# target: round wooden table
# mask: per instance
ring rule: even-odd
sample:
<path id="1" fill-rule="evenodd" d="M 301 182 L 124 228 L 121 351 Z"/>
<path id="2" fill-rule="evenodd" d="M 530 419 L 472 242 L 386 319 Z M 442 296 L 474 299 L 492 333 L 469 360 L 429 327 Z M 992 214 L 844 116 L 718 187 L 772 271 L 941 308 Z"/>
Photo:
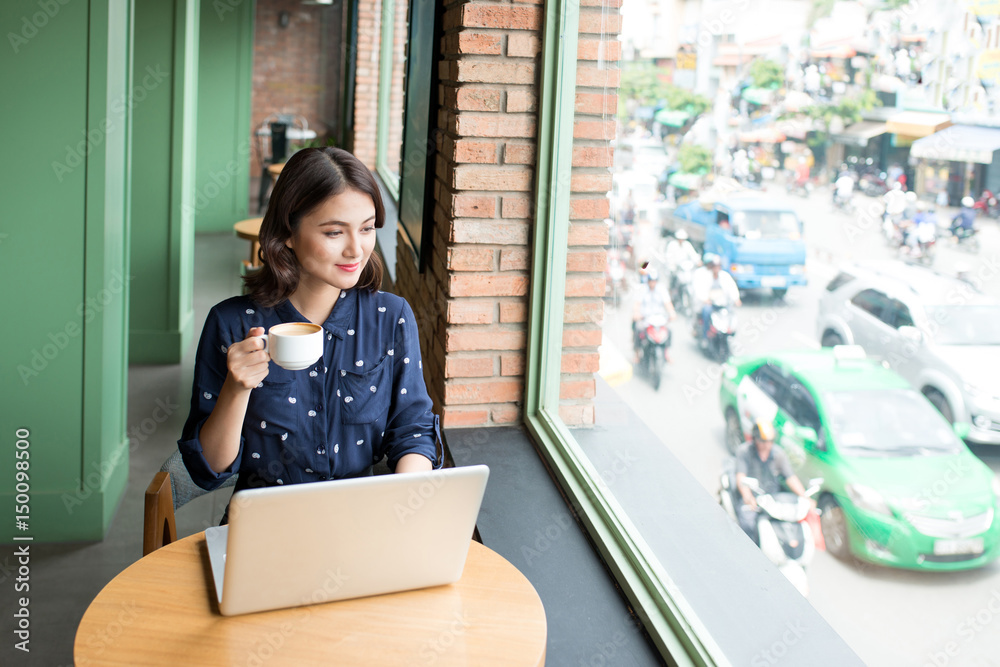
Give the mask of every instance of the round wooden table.
<path id="1" fill-rule="evenodd" d="M 234 231 L 238 237 L 251 242 L 250 260 L 242 262 L 246 268 L 259 268 L 260 264 L 259 258 L 259 233 L 263 217 L 257 217 L 243 220 L 234 224 Z"/>
<path id="2" fill-rule="evenodd" d="M 76 667 L 97 665 L 357 665 L 544 665 L 547 623 L 543 606 L 534 588 L 512 564 L 480 543 L 472 541 L 462 578 L 454 584 L 413 591 L 230 617 L 219 615 L 203 532 L 158 549 L 125 569 L 98 594 L 83 616 L 75 638 L 74 653 Z"/>

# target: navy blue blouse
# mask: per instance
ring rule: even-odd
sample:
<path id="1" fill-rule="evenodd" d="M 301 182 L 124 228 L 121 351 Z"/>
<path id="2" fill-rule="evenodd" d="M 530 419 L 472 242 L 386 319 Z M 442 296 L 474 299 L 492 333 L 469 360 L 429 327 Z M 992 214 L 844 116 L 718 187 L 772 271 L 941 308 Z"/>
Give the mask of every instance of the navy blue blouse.
<path id="1" fill-rule="evenodd" d="M 262 308 L 246 296 L 231 298 L 215 306 L 207 317 L 197 351 L 190 413 L 178 444 L 183 460 L 195 483 L 206 490 L 219 487 L 228 477 L 238 473 L 236 489 L 354 477 L 370 473 L 371 466 L 386 456 L 392 470 L 403 455 L 418 452 L 440 466 L 437 448 L 440 427 L 425 386 L 416 325 L 412 311 L 404 299 L 388 293 L 354 289 L 344 291 L 323 326 L 326 338 L 323 357 L 309 369 L 290 372 L 270 362 L 268 376 L 251 391 L 238 454 L 232 465 L 221 473 L 214 472 L 205 461 L 199 431 L 211 413 L 228 372 L 226 351 L 231 344 L 244 340 L 252 326 L 268 328 L 282 322 L 308 322 L 288 300 L 273 308 Z"/>

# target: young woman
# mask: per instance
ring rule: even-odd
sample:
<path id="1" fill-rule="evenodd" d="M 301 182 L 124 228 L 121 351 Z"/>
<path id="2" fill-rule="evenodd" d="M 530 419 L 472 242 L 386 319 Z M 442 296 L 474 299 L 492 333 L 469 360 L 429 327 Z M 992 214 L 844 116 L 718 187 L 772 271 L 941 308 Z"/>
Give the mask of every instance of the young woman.
<path id="1" fill-rule="evenodd" d="M 206 489 L 216 488 L 233 474 L 238 474 L 236 489 L 326 480 L 365 475 L 385 456 L 394 472 L 429 470 L 441 464 L 437 447 L 439 428 L 423 379 L 417 330 L 412 310 L 402 298 L 381 292 L 382 265 L 374 251 L 376 229 L 384 225 L 384 210 L 378 188 L 368 169 L 350 153 L 334 148 L 300 150 L 287 163 L 276 185 L 259 233 L 263 268 L 245 279 L 248 295 L 227 299 L 209 311 L 196 356 L 191 408 L 178 448 L 195 483 Z M 311 322 L 323 327 L 324 355 L 309 369 L 291 372 L 271 363 L 261 337 L 273 325 L 286 322 Z"/>

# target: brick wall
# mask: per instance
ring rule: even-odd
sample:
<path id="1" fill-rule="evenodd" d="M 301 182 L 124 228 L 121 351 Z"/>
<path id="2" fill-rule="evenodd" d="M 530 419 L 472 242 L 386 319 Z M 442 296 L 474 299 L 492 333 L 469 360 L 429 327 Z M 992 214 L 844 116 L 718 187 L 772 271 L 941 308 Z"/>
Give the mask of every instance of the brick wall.
<path id="1" fill-rule="evenodd" d="M 373 171 L 376 165 L 376 133 L 379 67 L 378 63 L 380 43 L 381 8 L 381 0 L 358 0 L 358 12 L 356 74 L 354 85 L 353 154 Z"/>
<path id="2" fill-rule="evenodd" d="M 265 118 L 272 113 L 287 113 L 303 116 L 320 137 L 333 130 L 336 120 L 327 114 L 337 110 L 335 105 L 330 105 L 324 89 L 331 85 L 340 87 L 339 72 L 330 72 L 331 60 L 323 54 L 332 50 L 340 51 L 341 35 L 331 32 L 339 26 L 339 22 L 331 22 L 325 14 L 335 10 L 317 5 L 303 5 L 300 0 L 257 0 L 256 7 L 253 52 L 253 82 L 251 106 L 251 132 L 261 125 Z M 253 154 L 250 174 L 259 175 L 261 171 L 257 156 Z M 279 24 L 279 15 L 283 10 L 289 13 L 289 26 L 282 28 Z"/>
<path id="3" fill-rule="evenodd" d="M 409 250 L 401 240 L 397 261 L 397 289 L 413 303 L 420 327 L 429 389 L 447 427 L 506 424 L 518 421 L 522 413 L 533 212 L 537 119 L 537 95 L 542 7 L 531 2 L 501 3 L 446 1 L 440 69 L 439 153 L 434 175 L 435 202 L 433 256 L 425 273 L 418 274 Z M 611 187 L 611 141 L 615 130 L 619 17 L 619 0 L 603 0 L 610 11 L 601 9 L 601 0 L 583 0 L 571 189 L 572 195 L 560 410 L 563 419 L 574 426 L 594 423 L 593 403 L 603 312 L 607 203 L 606 193 Z"/>

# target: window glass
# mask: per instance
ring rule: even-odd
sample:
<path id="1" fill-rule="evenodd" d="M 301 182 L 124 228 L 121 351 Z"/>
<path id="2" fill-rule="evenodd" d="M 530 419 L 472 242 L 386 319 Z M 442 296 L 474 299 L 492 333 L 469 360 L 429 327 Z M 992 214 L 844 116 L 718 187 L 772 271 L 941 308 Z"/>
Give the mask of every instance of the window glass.
<path id="1" fill-rule="evenodd" d="M 909 309 L 905 304 L 897 299 L 893 299 L 890 304 L 889 313 L 889 324 L 897 329 L 903 326 L 915 326 Z"/>
<path id="2" fill-rule="evenodd" d="M 884 294 L 872 289 L 867 289 L 856 295 L 851 301 L 855 306 L 881 320 L 888 299 Z"/>
<path id="3" fill-rule="evenodd" d="M 827 284 L 826 289 L 827 291 L 832 292 L 837 290 L 841 287 L 854 279 L 854 276 L 845 272 L 840 272 Z"/>

